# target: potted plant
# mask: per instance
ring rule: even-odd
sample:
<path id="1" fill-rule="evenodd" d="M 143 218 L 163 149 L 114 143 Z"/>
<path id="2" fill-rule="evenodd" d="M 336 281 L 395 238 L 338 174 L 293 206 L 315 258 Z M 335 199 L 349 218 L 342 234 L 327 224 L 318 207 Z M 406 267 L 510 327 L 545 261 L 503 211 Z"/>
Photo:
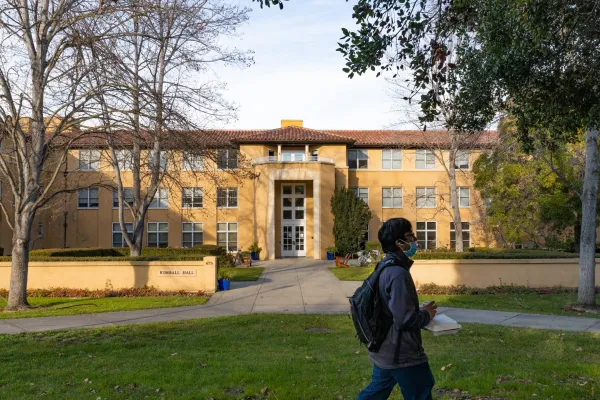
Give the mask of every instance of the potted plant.
<path id="1" fill-rule="evenodd" d="M 337 249 L 334 247 L 330 247 L 326 249 L 327 255 L 327 260 L 335 260 L 335 254 L 337 253 Z"/>
<path id="2" fill-rule="evenodd" d="M 221 269 L 218 272 L 218 290 L 225 290 L 223 291 L 229 290 L 231 278 L 231 273 L 225 270 Z"/>
<path id="3" fill-rule="evenodd" d="M 258 245 L 257 241 L 254 241 L 249 248 L 249 250 L 251 253 L 251 259 L 254 261 L 258 261 L 260 257 L 260 253 L 262 250 L 262 248 L 258 247 Z"/>

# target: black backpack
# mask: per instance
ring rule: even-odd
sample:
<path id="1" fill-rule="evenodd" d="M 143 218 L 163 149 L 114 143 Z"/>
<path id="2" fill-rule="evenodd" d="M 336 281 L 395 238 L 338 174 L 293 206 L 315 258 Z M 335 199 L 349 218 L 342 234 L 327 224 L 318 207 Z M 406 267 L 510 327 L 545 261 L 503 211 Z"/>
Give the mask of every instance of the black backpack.
<path id="1" fill-rule="evenodd" d="M 393 319 L 386 306 L 378 294 L 378 286 L 379 278 L 382 272 L 388 265 L 382 265 L 378 264 L 374 271 L 363 283 L 349 300 L 350 304 L 350 312 L 358 338 L 367 348 L 371 352 L 378 352 L 388 333 L 393 323 Z"/>

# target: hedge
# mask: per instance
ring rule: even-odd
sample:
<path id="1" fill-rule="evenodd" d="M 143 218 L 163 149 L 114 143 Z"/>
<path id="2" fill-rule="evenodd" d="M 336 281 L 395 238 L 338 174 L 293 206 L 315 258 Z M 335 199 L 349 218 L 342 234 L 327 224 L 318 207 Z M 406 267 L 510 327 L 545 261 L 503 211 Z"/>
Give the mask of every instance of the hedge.
<path id="1" fill-rule="evenodd" d="M 120 297 L 154 297 L 177 296 L 203 296 L 206 294 L 202 291 L 192 292 L 187 292 L 182 290 L 176 291 L 164 291 L 152 286 L 145 286 L 140 288 L 131 288 L 113 289 L 109 288 L 93 290 L 87 289 L 66 288 L 62 287 L 43 289 L 27 289 L 27 297 L 42 298 L 97 298 Z M 0 289 L 0 297 L 8 297 L 9 291 L 6 289 Z"/>
<path id="2" fill-rule="evenodd" d="M 454 286 L 442 286 L 431 283 L 421 285 L 418 289 L 419 294 L 428 295 L 491 295 L 512 294 L 516 295 L 533 294 L 543 295 L 564 294 L 572 294 L 577 293 L 577 288 L 559 287 L 533 288 L 524 286 L 510 285 L 492 286 L 484 288 L 473 288 L 462 285 Z M 600 287 L 596 287 L 596 293 L 600 294 Z"/>
<path id="3" fill-rule="evenodd" d="M 128 248 L 62 248 L 60 249 L 47 249 L 33 250 L 29 253 L 31 257 L 88 257 L 129 257 L 130 252 Z M 201 245 L 191 248 L 143 248 L 141 257 L 165 257 L 195 255 L 218 256 L 223 255 L 227 253 L 224 248 L 214 245 Z"/>

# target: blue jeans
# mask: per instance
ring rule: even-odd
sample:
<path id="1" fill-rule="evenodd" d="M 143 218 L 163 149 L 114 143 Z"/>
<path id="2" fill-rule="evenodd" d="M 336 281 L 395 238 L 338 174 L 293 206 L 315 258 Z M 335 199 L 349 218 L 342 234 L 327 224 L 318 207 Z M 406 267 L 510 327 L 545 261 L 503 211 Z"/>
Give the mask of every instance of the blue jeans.
<path id="1" fill-rule="evenodd" d="M 386 400 L 390 395 L 395 385 L 398 384 L 405 400 L 432 400 L 432 391 L 435 381 L 428 363 L 424 363 L 419 365 L 409 367 L 394 369 L 383 369 L 374 365 L 372 375 L 372 381 L 359 395 L 357 400 Z"/>

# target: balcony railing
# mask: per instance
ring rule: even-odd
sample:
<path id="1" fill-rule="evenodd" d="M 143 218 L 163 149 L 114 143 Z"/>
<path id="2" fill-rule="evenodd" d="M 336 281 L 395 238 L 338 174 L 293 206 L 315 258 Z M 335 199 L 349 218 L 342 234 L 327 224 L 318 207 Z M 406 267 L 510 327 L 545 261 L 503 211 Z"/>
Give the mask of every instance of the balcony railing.
<path id="1" fill-rule="evenodd" d="M 315 156 L 308 156 L 308 158 L 303 154 L 286 154 L 288 155 L 275 156 L 261 157 L 254 159 L 254 164 L 280 163 L 291 163 L 306 162 L 325 163 L 334 164 L 334 160 L 331 158 Z"/>

